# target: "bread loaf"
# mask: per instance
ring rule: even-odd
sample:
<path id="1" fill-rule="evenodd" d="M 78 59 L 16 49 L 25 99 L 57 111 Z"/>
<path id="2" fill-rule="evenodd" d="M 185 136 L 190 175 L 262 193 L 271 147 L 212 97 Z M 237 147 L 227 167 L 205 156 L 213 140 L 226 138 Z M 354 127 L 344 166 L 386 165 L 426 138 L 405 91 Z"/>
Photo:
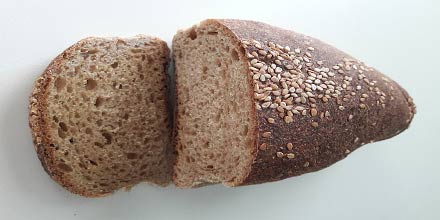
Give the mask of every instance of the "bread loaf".
<path id="1" fill-rule="evenodd" d="M 208 184 L 222 183 L 228 186 L 235 186 L 275 181 L 322 169 L 344 158 L 359 147 L 365 144 L 389 138 L 400 133 L 408 127 L 415 113 L 415 106 L 407 92 L 394 81 L 373 68 L 331 46 L 311 37 L 258 22 L 239 20 L 207 20 L 187 30 L 177 32 L 173 41 L 176 91 L 175 130 L 176 154 L 173 180 L 178 187 L 187 188 Z"/>
<path id="2" fill-rule="evenodd" d="M 44 168 L 51 177 L 64 187 L 74 193 L 89 197 L 103 196 L 123 187 L 129 187 L 143 181 L 164 185 L 170 181 L 170 168 L 167 155 L 170 137 L 170 130 L 166 100 L 166 68 L 169 61 L 169 50 L 166 43 L 156 38 L 144 36 L 138 36 L 131 38 L 87 38 L 76 43 L 54 59 L 37 81 L 30 99 L 30 125 L 36 150 Z"/>

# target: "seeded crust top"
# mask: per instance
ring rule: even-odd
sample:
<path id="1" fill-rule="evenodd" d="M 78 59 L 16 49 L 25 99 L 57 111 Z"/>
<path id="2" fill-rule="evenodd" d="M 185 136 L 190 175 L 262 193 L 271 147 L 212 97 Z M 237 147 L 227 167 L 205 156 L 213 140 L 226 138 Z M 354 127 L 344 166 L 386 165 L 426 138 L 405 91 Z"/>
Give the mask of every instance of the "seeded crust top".
<path id="1" fill-rule="evenodd" d="M 391 137 L 407 128 L 416 111 L 412 99 L 398 84 L 381 73 L 343 52 L 314 38 L 258 22 L 239 20 L 212 20 L 212 22 L 219 22 L 231 30 L 240 40 L 245 52 L 249 67 L 249 75 L 253 82 L 255 107 L 257 111 L 258 130 L 257 145 L 258 153 L 248 177 L 243 184 L 250 184 L 277 180 L 324 168 L 343 158 L 361 145 Z"/>

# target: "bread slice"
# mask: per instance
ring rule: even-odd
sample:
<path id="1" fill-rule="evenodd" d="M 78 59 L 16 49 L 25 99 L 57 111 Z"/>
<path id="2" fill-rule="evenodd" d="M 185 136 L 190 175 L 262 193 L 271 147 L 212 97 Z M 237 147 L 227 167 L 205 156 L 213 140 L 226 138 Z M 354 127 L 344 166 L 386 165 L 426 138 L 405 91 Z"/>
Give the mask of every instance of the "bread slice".
<path id="1" fill-rule="evenodd" d="M 362 145 L 389 138 L 405 130 L 413 118 L 415 107 L 410 96 L 398 84 L 381 73 L 345 53 L 314 38 L 258 22 L 238 20 L 207 20 L 187 30 L 178 32 L 174 37 L 173 46 L 177 100 L 175 126 L 176 155 L 173 180 L 178 187 L 187 188 L 216 183 L 234 186 L 274 181 L 322 169 L 342 159 Z"/>
<path id="2" fill-rule="evenodd" d="M 42 164 L 49 175 L 62 186 L 74 193 L 89 197 L 103 196 L 123 187 L 129 187 L 145 180 L 158 185 L 166 185 L 170 180 L 170 168 L 167 156 L 170 138 L 170 126 L 166 102 L 166 71 L 169 60 L 169 50 L 165 42 L 159 39 L 145 36 L 137 36 L 132 38 L 86 38 L 73 45 L 55 59 L 36 82 L 30 101 L 30 121 L 35 147 Z"/>

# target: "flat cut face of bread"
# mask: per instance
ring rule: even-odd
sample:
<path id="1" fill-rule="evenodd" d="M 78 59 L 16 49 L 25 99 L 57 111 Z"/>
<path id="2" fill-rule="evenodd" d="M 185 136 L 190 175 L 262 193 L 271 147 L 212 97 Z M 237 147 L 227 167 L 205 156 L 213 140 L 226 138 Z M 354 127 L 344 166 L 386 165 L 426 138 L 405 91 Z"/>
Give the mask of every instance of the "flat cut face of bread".
<path id="1" fill-rule="evenodd" d="M 177 96 L 175 125 L 176 139 L 176 149 L 177 155 L 174 173 L 174 182 L 178 187 L 186 188 L 209 184 L 222 183 L 231 186 L 243 181 L 243 177 L 248 173 L 254 151 L 254 141 L 255 121 L 251 120 L 255 117 L 254 105 L 251 98 L 253 91 L 248 82 L 249 78 L 245 73 L 247 69 L 247 60 L 242 58 L 244 54 L 243 50 L 239 47 L 240 43 L 218 24 L 212 23 L 180 32 L 174 37 L 173 48 L 175 63 L 176 95 Z"/>
<path id="2" fill-rule="evenodd" d="M 255 21 L 235 20 L 213 20 L 205 21 L 187 30 L 178 32 L 173 41 L 177 97 L 175 127 L 176 157 L 174 167 L 174 181 L 178 187 L 186 188 L 208 183 L 221 183 L 231 186 L 261 183 L 280 180 L 325 168 L 344 158 L 359 147 L 365 144 L 393 137 L 408 127 L 415 113 L 415 106 L 407 92 L 395 82 L 375 69 L 339 50 L 314 38 Z"/>
<path id="3" fill-rule="evenodd" d="M 169 61 L 169 51 L 165 42 L 158 39 L 145 36 L 137 36 L 132 38 L 87 38 L 70 47 L 55 59 L 37 81 L 31 97 L 30 112 L 30 123 L 37 152 L 44 168 L 53 179 L 72 192 L 86 196 L 92 197 L 105 195 L 123 187 L 129 187 L 143 181 L 165 186 L 169 181 L 170 173 L 167 156 L 169 144 L 170 130 L 166 99 L 166 68 Z"/>

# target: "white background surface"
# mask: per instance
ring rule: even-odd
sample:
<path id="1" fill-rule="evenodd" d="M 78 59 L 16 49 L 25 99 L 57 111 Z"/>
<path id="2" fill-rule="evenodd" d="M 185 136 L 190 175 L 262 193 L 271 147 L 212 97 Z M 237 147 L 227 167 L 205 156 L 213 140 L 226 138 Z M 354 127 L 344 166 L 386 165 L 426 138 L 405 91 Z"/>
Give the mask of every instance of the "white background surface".
<path id="1" fill-rule="evenodd" d="M 36 1 L 0 0 L 0 219 L 155 219 L 255 219 L 423 219 L 440 219 L 440 144 L 438 140 L 440 119 L 439 109 L 440 57 L 440 2 L 434 0 L 428 1 L 371 0 L 359 1 L 343 0 L 321 1 L 310 0 L 277 2 L 273 1 L 189 1 L 172 2 L 167 0 L 144 1 L 104 1 L 100 2 L 80 0 L 72 1 L 41 0 Z M 309 174 L 275 183 L 237 188 L 226 188 L 222 186 L 211 186 L 193 190 L 180 190 L 173 187 L 162 189 L 143 184 L 137 186 L 129 192 L 120 191 L 109 197 L 98 199 L 86 199 L 70 194 L 51 180 L 40 165 L 33 148 L 27 123 L 27 104 L 33 81 L 54 57 L 76 41 L 87 36 L 129 36 L 141 33 L 155 35 L 170 42 L 177 29 L 189 27 L 203 19 L 210 18 L 242 18 L 262 21 L 317 37 L 347 52 L 384 72 L 397 81 L 412 95 L 418 108 L 418 113 L 409 130 L 390 140 L 367 145 L 353 153 L 346 159 L 320 172 Z"/>

